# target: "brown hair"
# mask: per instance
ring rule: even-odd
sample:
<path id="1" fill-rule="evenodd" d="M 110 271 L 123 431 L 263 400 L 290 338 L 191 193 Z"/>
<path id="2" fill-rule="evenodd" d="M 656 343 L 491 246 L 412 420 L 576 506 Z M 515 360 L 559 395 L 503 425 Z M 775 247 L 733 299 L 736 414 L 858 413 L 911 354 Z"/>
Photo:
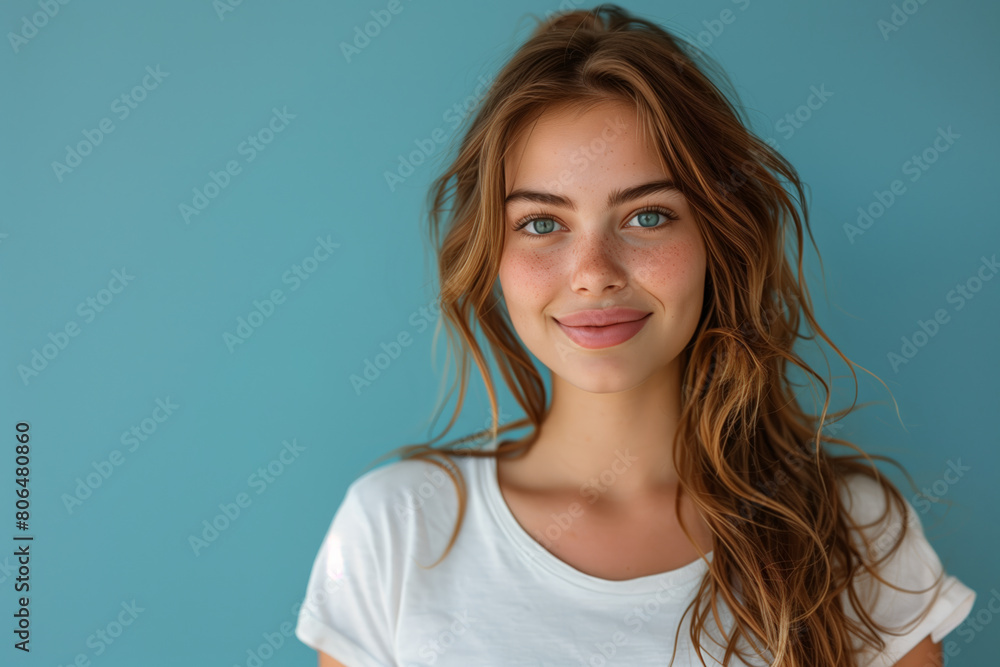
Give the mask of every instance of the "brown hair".
<path id="1" fill-rule="evenodd" d="M 801 181 L 791 163 L 749 131 L 740 106 L 732 104 L 706 72 L 733 88 L 717 65 L 694 46 L 612 4 L 592 9 L 561 12 L 543 21 L 499 73 L 462 138 L 456 158 L 435 182 L 429 195 L 429 233 L 438 257 L 441 309 L 460 378 L 459 400 L 445 433 L 453 426 L 464 402 L 471 353 L 488 391 L 493 420 L 492 428 L 436 448 L 429 442 L 401 447 L 382 457 L 421 458 L 443 468 L 454 481 L 460 499 L 456 527 L 438 565 L 453 547 L 466 509 L 465 481 L 448 456 L 510 456 L 531 448 L 547 410 L 546 386 L 502 309 L 497 279 L 504 240 L 504 156 L 522 128 L 546 110 L 570 101 L 583 107 L 608 100 L 625 101 L 635 109 L 641 129 L 689 203 L 705 242 L 708 260 L 704 305 L 696 332 L 681 354 L 684 365 L 681 413 L 673 458 L 680 480 L 678 491 L 692 499 L 713 531 L 714 552 L 706 576 L 685 613 L 692 612 L 690 636 L 701 657 L 699 637 L 720 596 L 732 611 L 735 624 L 723 661 L 728 665 L 742 637 L 772 655 L 775 666 L 856 665 L 856 638 L 880 651 L 886 646 L 874 630 L 900 635 L 871 619 L 851 582 L 866 572 L 882 583 L 877 566 L 897 550 L 908 529 L 904 496 L 876 469 L 872 457 L 890 462 L 912 479 L 893 458 L 867 454 L 851 443 L 822 432 L 840 429 L 836 419 L 828 420 L 829 386 L 792 350 L 796 338 L 815 339 L 799 332 L 800 317 L 851 366 L 855 366 L 817 325 L 802 273 L 803 221 L 815 249 Z M 887 549 L 854 532 L 874 524 L 856 524 L 838 497 L 838 485 L 855 473 L 879 483 L 886 501 L 882 521 L 896 509 L 898 539 Z M 487 362 L 474 334 L 475 323 L 483 332 L 505 382 L 527 416 L 499 427 L 495 389 Z M 787 374 L 789 362 L 820 381 L 827 395 L 819 419 L 802 412 Z M 501 442 L 494 452 L 459 444 L 529 426 L 534 430 L 523 440 Z M 795 232 L 798 270 L 793 272 L 785 253 L 786 228 Z M 845 613 L 840 595 L 845 592 L 861 622 Z M 834 443 L 857 452 L 835 456 L 827 450 Z M 442 230 L 445 203 L 452 203 Z M 794 201 L 781 181 L 794 187 Z M 843 417 L 853 405 L 830 416 Z"/>

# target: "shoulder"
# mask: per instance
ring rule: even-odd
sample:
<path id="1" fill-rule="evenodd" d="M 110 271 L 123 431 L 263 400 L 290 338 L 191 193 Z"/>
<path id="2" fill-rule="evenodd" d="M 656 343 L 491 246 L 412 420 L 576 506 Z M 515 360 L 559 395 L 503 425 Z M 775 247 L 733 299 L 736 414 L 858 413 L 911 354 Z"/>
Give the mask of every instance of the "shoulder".
<path id="1" fill-rule="evenodd" d="M 915 531 L 914 537 L 919 541 L 923 539 L 923 529 L 918 515 L 910 502 L 903 495 L 902 508 L 885 485 L 892 485 L 886 478 L 884 483 L 866 474 L 853 473 L 837 481 L 844 510 L 856 525 L 852 527 L 853 537 L 860 541 L 862 532 L 868 540 L 869 555 L 880 555 L 898 540 L 904 529 L 908 532 Z"/>
<path id="2" fill-rule="evenodd" d="M 885 645 L 883 652 L 869 657 L 871 665 L 881 667 L 894 664 L 929 634 L 936 643 L 961 623 L 970 612 L 975 599 L 975 592 L 954 576 L 948 574 L 935 550 L 925 536 L 920 515 L 903 495 L 902 510 L 880 481 L 864 474 L 855 473 L 838 481 L 845 511 L 856 524 L 852 531 L 858 550 L 878 577 L 863 567 L 852 577 L 851 586 L 868 616 L 889 631 L 877 630 Z M 860 619 L 846 589 L 843 594 L 845 612 L 856 621 Z M 865 533 L 867 544 L 862 543 L 855 530 Z"/>
<path id="3" fill-rule="evenodd" d="M 441 541 L 426 527 L 438 520 L 455 496 L 450 477 L 432 462 L 416 459 L 404 459 L 387 463 L 363 473 L 350 483 L 328 529 L 312 567 L 306 597 L 301 606 L 296 633 L 306 644 L 352 665 L 395 665 L 395 639 L 400 609 L 413 587 L 421 585 L 414 565 L 434 561 L 435 554 L 430 550 Z M 418 509 L 416 498 L 423 499 Z"/>
<path id="4" fill-rule="evenodd" d="M 839 479 L 838 484 L 840 495 L 846 509 L 857 522 L 866 523 L 876 520 L 884 513 L 889 496 L 881 483 L 867 474 L 853 473 Z"/>
<path id="5" fill-rule="evenodd" d="M 428 528 L 439 530 L 457 517 L 458 498 L 455 482 L 440 464 L 422 459 L 400 459 L 363 473 L 348 486 L 339 513 L 350 513 L 352 523 L 364 523 L 371 539 L 399 541 L 407 537 L 426 535 Z M 472 458 L 460 456 L 446 457 L 453 462 L 449 467 L 467 481 Z"/>
<path id="6" fill-rule="evenodd" d="M 353 497 L 369 508 L 381 507 L 388 503 L 404 499 L 436 470 L 441 469 L 428 461 L 420 459 L 403 459 L 387 463 L 361 474 L 348 486 L 345 497 Z"/>
<path id="7" fill-rule="evenodd" d="M 454 487 L 450 477 L 441 464 L 423 459 L 410 458 L 397 460 L 361 474 L 348 487 L 345 495 L 353 497 L 370 509 L 384 509 L 388 506 L 414 501 L 416 496 L 425 502 L 435 496 L 447 495 L 440 492 Z M 447 467 L 458 469 L 464 474 L 468 474 L 467 457 L 456 456 L 447 458 L 454 463 Z"/>

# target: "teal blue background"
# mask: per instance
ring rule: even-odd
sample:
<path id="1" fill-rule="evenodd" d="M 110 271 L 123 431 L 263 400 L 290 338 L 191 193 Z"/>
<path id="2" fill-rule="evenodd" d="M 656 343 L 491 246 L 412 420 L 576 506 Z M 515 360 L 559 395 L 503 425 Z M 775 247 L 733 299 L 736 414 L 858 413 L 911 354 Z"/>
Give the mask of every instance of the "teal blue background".
<path id="1" fill-rule="evenodd" d="M 459 134 L 446 113 L 491 79 L 534 24 L 558 3 L 402 0 L 403 10 L 348 63 L 340 47 L 387 2 L 244 2 L 221 15 L 210 1 L 68 3 L 16 51 L 7 37 L 0 49 L 3 101 L 0 255 L 3 367 L 0 424 L 8 443 L 0 451 L 0 544 L 13 544 L 15 423 L 31 424 L 32 652 L 12 649 L 13 575 L 0 555 L 0 663 L 64 665 L 83 652 L 97 665 L 244 665 L 263 638 L 293 619 L 316 551 L 348 484 L 384 451 L 438 434 L 455 402 L 432 424 L 442 369 L 444 336 L 432 363 L 433 319 L 419 314 L 435 299 L 433 265 L 422 234 L 425 192 Z M 731 76 L 761 137 L 774 137 L 810 187 L 812 223 L 825 272 L 809 249 L 808 279 L 821 325 L 850 358 L 884 379 L 893 395 L 862 371 L 860 399 L 879 402 L 849 418 L 839 435 L 902 462 L 921 486 L 932 485 L 955 460 L 970 468 L 944 495 L 953 507 L 936 506 L 921 519 L 947 569 L 980 594 L 973 612 L 993 621 L 969 640 L 952 634 L 960 653 L 948 664 L 983 665 L 1000 649 L 1000 622 L 986 606 L 999 586 L 998 469 L 1000 279 L 987 282 L 959 311 L 946 295 L 1000 249 L 996 212 L 999 8 L 983 2 L 929 0 L 885 37 L 877 25 L 894 13 L 891 2 L 626 2 L 625 7 L 703 43 Z M 907 191 L 853 244 L 842 228 L 897 178 Z M 276 288 L 286 299 L 245 342 L 230 350 L 222 337 Z M 115 129 L 60 182 L 51 165 L 108 116 Z M 886 358 L 942 307 L 951 318 L 897 373 Z M 232 159 L 242 170 L 188 225 L 178 210 Z M 448 139 L 392 191 L 384 175 L 439 127 Z M 252 502 L 197 556 L 188 540 L 242 492 Z M 414 341 L 358 394 L 349 379 L 403 331 Z M 902 166 L 948 126 L 961 137 L 914 183 Z M 24 381 L 17 370 L 72 320 L 80 331 L 38 374 Z M 133 600 L 144 610 L 100 656 L 87 639 Z M 135 278 L 89 323 L 76 308 L 123 268 Z M 489 425 L 487 395 L 476 375 L 454 437 Z M 141 82 L 147 66 L 169 73 L 124 120 L 112 110 L 112 101 Z M 117 448 L 125 460 L 80 504 L 68 510 L 63 499 Z M 119 440 L 167 398 L 179 407 L 132 453 Z M 823 84 L 832 96 L 789 138 L 775 125 Z M 296 290 L 282 276 L 315 250 L 318 236 L 340 246 Z M 275 107 L 295 116 L 250 163 L 239 144 L 268 124 Z M 39 4 L 16 0 L 0 7 L 2 32 L 20 32 Z M 262 488 L 250 478 L 293 440 L 304 449 Z M 291 637 L 264 665 L 315 664 L 315 653 Z M 835 378 L 834 408 L 849 404 L 854 394 L 849 369 L 827 348 Z M 500 402 L 505 422 L 522 416 L 504 387 Z M 802 349 L 824 374 L 823 357 Z M 714 23 L 727 8 L 736 19 Z"/>

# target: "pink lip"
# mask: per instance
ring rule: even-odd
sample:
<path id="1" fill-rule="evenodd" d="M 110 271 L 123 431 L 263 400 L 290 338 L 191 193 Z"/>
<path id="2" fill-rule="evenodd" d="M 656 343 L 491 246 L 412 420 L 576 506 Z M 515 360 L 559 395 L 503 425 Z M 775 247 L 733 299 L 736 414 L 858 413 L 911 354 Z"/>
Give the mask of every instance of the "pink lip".
<path id="1" fill-rule="evenodd" d="M 568 326 L 556 319 L 556 322 L 562 330 L 572 341 L 585 348 L 592 349 L 599 349 L 618 345 L 630 339 L 643 328 L 651 313 L 647 313 L 642 319 L 603 326 Z"/>
<path id="2" fill-rule="evenodd" d="M 564 325 L 576 327 L 585 326 L 604 326 L 638 320 L 650 314 L 646 311 L 617 306 L 603 309 L 582 310 L 562 315 L 555 319 Z"/>

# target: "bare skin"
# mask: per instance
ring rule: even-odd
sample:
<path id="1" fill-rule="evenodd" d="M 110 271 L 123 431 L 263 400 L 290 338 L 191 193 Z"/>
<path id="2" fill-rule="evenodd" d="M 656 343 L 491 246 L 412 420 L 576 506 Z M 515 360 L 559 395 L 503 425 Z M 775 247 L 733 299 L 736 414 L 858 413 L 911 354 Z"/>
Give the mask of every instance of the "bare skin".
<path id="1" fill-rule="evenodd" d="M 675 516 L 673 492 L 664 490 L 660 495 L 632 499 L 627 506 L 598 501 L 590 504 L 593 493 L 583 494 L 577 491 L 559 493 L 524 484 L 521 480 L 531 474 L 524 475 L 524 459 L 498 462 L 498 480 L 506 503 L 521 526 L 551 553 L 580 572 L 607 580 L 625 580 L 675 570 L 699 559 L 699 553 L 684 534 Z M 702 551 L 707 552 L 713 548 L 711 532 L 695 512 L 690 501 L 682 504 L 686 524 L 693 532 Z M 562 515 L 564 524 L 558 525 L 552 515 Z M 583 508 L 579 516 L 569 511 L 571 507 Z M 565 520 L 567 516 L 571 518 L 567 527 Z"/>

